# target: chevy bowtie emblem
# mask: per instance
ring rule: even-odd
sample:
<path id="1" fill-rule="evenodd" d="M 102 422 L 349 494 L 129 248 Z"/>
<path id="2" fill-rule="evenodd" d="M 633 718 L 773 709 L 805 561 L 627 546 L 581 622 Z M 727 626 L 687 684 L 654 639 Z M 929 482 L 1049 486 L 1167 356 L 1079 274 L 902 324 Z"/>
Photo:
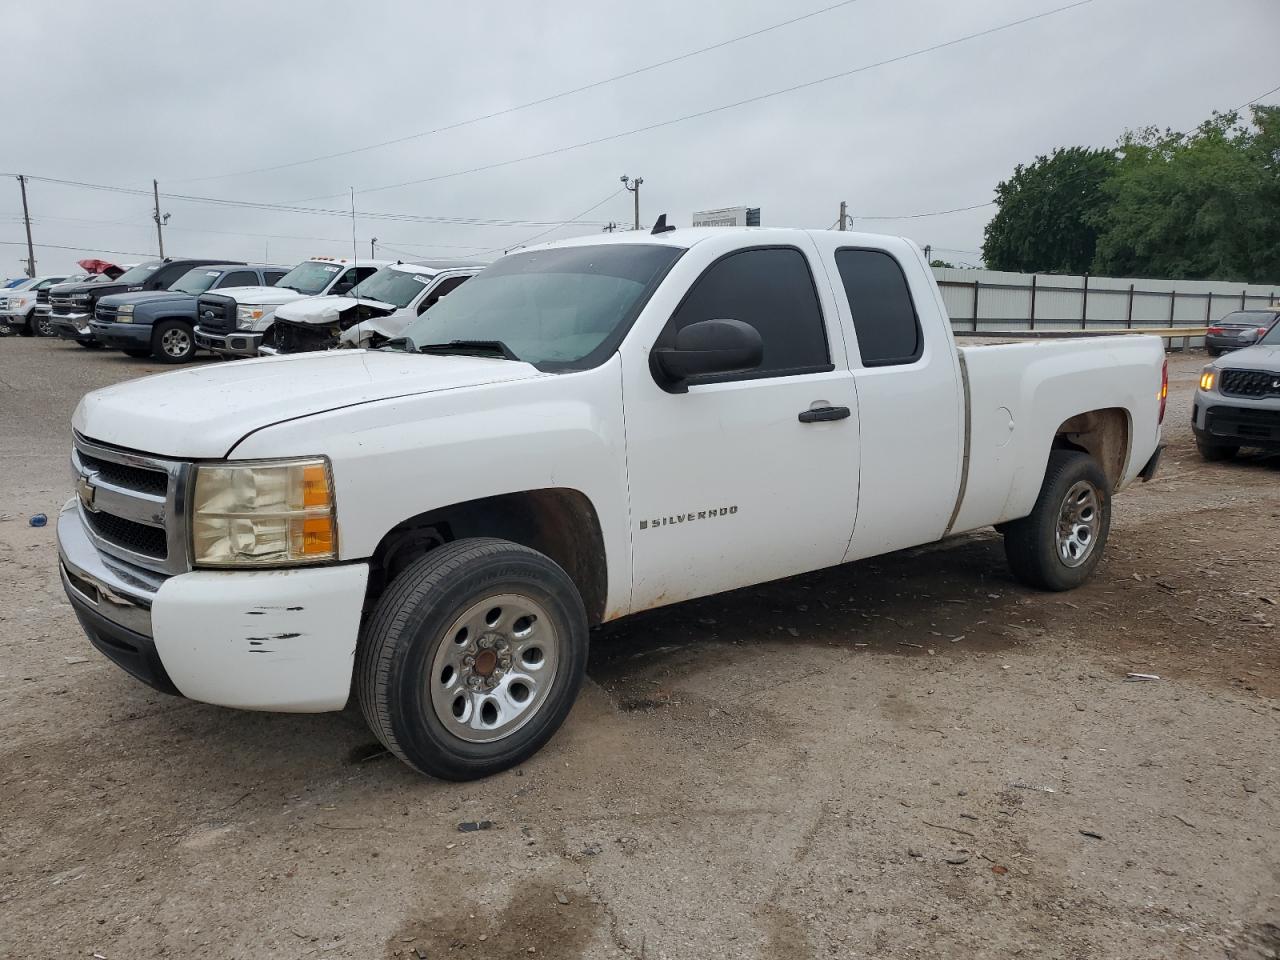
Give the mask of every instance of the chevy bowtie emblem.
<path id="1" fill-rule="evenodd" d="M 207 310 L 203 312 L 203 318 L 207 319 L 211 319 L 215 316 L 212 310 Z"/>
<path id="2" fill-rule="evenodd" d="M 92 481 L 92 476 L 81 476 L 77 483 L 77 493 L 81 503 L 86 509 L 97 512 L 94 503 L 95 499 L 96 489 Z"/>
<path id="3" fill-rule="evenodd" d="M 1280 389 L 1280 379 L 1273 381 L 1271 385 L 1272 389 Z"/>

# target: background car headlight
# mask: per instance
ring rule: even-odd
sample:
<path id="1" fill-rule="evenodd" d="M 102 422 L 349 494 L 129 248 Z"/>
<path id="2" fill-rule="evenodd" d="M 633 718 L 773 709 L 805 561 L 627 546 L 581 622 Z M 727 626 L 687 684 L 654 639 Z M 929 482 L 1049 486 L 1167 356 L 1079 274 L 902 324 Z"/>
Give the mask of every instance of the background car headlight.
<path id="1" fill-rule="evenodd" d="M 120 306 L 117 311 L 119 315 L 126 315 L 133 314 L 135 307 L 133 304 L 126 304 Z"/>
<path id="2" fill-rule="evenodd" d="M 237 464 L 204 464 L 197 467 L 192 509 L 192 543 L 194 564 L 201 567 L 273 566 L 307 564 L 334 560 L 338 553 L 330 465 L 325 457 Z"/>
<path id="3" fill-rule="evenodd" d="M 247 327 L 259 320 L 266 314 L 266 308 L 262 305 L 245 304 L 247 305 L 238 305 L 236 314 L 238 327 Z"/>

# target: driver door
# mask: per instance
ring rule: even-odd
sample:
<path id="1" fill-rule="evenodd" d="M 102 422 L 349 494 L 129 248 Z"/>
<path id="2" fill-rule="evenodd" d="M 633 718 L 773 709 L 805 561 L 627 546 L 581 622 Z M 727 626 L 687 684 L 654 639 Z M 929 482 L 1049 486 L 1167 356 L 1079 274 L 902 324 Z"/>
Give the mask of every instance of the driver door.
<path id="1" fill-rule="evenodd" d="M 796 246 L 794 233 L 788 233 L 788 244 L 735 250 L 706 263 L 716 243 L 697 244 L 684 256 L 683 271 L 701 255 L 702 271 L 656 335 L 645 333 L 639 347 L 622 351 L 633 564 L 633 611 L 835 565 L 842 560 L 853 528 L 858 492 L 858 430 L 857 399 L 830 286 L 813 250 Z M 707 319 L 735 319 L 754 325 L 764 342 L 764 361 L 757 370 L 690 379 L 686 392 L 667 392 L 650 373 L 648 352 L 655 345 L 667 345 L 682 326 Z M 838 419 L 813 418 L 812 409 L 839 408 Z"/>

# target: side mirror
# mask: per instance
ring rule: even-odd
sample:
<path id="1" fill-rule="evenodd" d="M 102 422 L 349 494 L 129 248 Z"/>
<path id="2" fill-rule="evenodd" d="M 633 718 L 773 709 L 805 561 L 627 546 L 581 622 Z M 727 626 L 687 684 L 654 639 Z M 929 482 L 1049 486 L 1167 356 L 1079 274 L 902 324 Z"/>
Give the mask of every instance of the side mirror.
<path id="1" fill-rule="evenodd" d="M 651 368 L 658 383 L 668 392 L 686 392 L 688 378 L 705 375 L 743 371 L 757 368 L 763 360 L 763 344 L 759 333 L 751 324 L 731 319 L 713 319 L 690 324 L 677 333 L 672 346 L 655 348 L 650 353 Z"/>
<path id="2" fill-rule="evenodd" d="M 348 294 L 355 284 L 344 282 L 336 284 L 332 289 L 331 295 L 340 296 Z"/>

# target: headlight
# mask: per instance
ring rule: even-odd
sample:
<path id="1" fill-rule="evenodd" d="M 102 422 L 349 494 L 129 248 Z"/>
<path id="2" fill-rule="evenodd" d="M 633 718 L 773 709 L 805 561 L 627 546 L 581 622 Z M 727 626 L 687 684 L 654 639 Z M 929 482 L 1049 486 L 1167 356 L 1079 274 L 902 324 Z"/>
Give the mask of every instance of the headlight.
<path id="1" fill-rule="evenodd" d="M 1215 386 L 1217 370 L 1213 367 L 1208 365 L 1202 372 L 1199 384 L 1201 391 L 1211 391 Z"/>
<path id="2" fill-rule="evenodd" d="M 121 316 L 130 315 L 134 314 L 135 305 L 129 304 L 119 306 L 117 313 Z"/>
<path id="3" fill-rule="evenodd" d="M 296 565 L 330 561 L 337 557 L 337 532 L 328 459 L 320 457 L 295 460 L 238 464 L 205 464 L 197 467 L 193 501 L 192 524 L 193 562 L 199 567 L 219 567 Z"/>
<path id="4" fill-rule="evenodd" d="M 20 297 L 10 299 L 9 305 L 11 309 L 24 309 L 32 303 L 34 298 L 30 296 L 18 296 Z"/>
<path id="5" fill-rule="evenodd" d="M 245 304 L 247 305 L 238 305 L 236 314 L 238 327 L 247 327 L 259 320 L 265 315 L 267 311 L 264 305 Z"/>

